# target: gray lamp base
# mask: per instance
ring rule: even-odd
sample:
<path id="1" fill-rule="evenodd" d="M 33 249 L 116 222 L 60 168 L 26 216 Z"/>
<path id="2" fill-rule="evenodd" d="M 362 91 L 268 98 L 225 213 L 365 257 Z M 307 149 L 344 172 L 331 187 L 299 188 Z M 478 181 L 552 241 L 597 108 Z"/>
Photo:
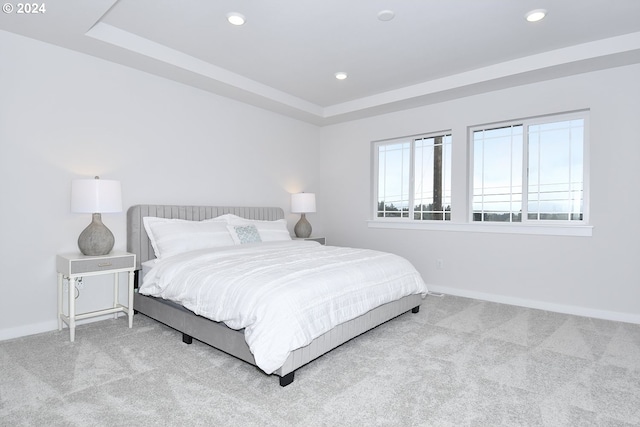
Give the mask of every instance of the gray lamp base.
<path id="1" fill-rule="evenodd" d="M 294 230 L 296 237 L 301 238 L 306 238 L 310 237 L 312 231 L 312 227 L 310 223 L 306 219 L 305 213 L 302 213 L 300 219 L 295 226 Z"/>
<path id="2" fill-rule="evenodd" d="M 89 256 L 98 256 L 110 253 L 114 245 L 115 240 L 112 233 L 102 222 L 100 213 L 93 213 L 92 222 L 83 230 L 78 239 L 78 245 L 82 254 Z"/>

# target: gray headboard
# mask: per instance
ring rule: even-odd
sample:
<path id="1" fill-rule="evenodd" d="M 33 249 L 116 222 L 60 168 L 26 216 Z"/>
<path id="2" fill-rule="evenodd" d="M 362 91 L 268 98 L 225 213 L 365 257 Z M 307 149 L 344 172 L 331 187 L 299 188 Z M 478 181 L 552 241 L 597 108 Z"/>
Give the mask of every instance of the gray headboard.
<path id="1" fill-rule="evenodd" d="M 284 210 L 276 207 L 232 207 L 198 206 L 158 205 L 134 205 L 127 210 L 127 251 L 136 254 L 137 269 L 141 269 L 140 264 L 150 259 L 154 259 L 155 255 L 143 224 L 143 217 L 152 216 L 150 217 L 171 218 L 198 221 L 213 218 L 225 214 L 233 214 L 244 218 L 262 220 L 275 220 L 284 218 Z"/>

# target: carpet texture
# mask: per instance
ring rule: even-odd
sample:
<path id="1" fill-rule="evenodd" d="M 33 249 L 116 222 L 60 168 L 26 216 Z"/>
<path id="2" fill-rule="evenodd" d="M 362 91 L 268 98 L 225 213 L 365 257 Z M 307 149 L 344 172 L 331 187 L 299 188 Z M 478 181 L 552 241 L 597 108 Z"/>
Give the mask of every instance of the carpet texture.
<path id="1" fill-rule="evenodd" d="M 194 340 L 191 346 L 182 343 L 180 334 L 142 315 L 135 315 L 133 329 L 126 328 L 126 317 L 78 326 L 75 343 L 69 343 L 68 329 L 0 342 L 0 426 L 448 426 L 640 426 L 640 325 L 593 319 L 450 296 L 428 296 L 417 314 L 407 313 L 351 341 L 297 371 L 293 384 L 282 389 L 276 379 L 245 363 Z"/>

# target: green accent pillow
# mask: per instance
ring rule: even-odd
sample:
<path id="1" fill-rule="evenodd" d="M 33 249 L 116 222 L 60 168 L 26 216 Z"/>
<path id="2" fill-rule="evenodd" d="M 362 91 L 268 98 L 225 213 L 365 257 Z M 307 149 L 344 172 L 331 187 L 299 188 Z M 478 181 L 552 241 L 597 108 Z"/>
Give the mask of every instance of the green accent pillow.
<path id="1" fill-rule="evenodd" d="M 253 225 L 248 225 L 244 226 L 234 226 L 234 230 L 239 240 L 240 244 L 257 243 L 262 242 L 261 238 L 256 227 Z"/>

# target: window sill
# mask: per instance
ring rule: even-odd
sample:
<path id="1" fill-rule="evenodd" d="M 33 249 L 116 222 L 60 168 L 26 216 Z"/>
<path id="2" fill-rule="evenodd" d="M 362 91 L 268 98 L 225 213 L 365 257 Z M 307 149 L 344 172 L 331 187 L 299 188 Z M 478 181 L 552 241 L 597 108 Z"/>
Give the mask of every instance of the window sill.
<path id="1" fill-rule="evenodd" d="M 593 226 L 583 225 L 543 224 L 539 225 L 535 224 L 527 225 L 494 223 L 490 224 L 484 223 L 454 223 L 442 221 L 416 222 L 410 221 L 386 220 L 367 220 L 368 228 L 399 229 L 469 232 L 492 233 L 519 234 L 542 235 L 573 236 L 592 237 Z"/>

